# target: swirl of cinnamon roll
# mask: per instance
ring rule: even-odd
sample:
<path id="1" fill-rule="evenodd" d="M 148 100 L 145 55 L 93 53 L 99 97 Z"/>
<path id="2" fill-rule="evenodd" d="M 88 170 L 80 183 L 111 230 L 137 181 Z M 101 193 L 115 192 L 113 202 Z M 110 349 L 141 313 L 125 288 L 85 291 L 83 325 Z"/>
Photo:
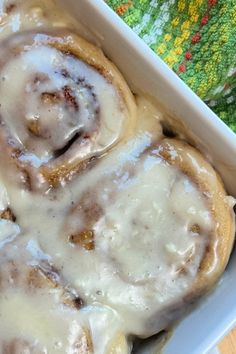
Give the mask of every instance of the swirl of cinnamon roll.
<path id="1" fill-rule="evenodd" d="M 56 353 L 65 352 L 66 346 L 73 348 L 77 343 L 82 345 L 86 341 L 88 350 L 81 351 L 82 354 L 92 353 L 89 336 L 76 317 L 79 309 L 83 306 L 82 300 L 78 297 L 74 291 L 68 288 L 61 278 L 59 274 L 46 259 L 32 258 L 29 253 L 23 246 L 22 242 L 16 241 L 13 248 L 11 243 L 0 250 L 0 285 L 1 299 L 0 310 L 1 316 L 6 326 L 1 327 L 0 352 L 14 354 L 26 352 L 33 353 Z M 61 335 L 72 332 L 75 322 L 80 330 L 69 343 L 69 337 Z"/>
<path id="2" fill-rule="evenodd" d="M 72 208 L 62 232 L 73 249 L 70 253 L 78 266 L 87 263 L 85 276 L 81 275 L 77 283 L 81 293 L 88 297 L 89 301 L 93 298 L 114 308 L 125 320 L 126 332 L 145 337 L 164 329 L 182 312 L 186 305 L 206 292 L 215 282 L 223 271 L 228 261 L 234 239 L 235 225 L 231 199 L 227 197 L 219 176 L 199 152 L 187 144 L 175 139 L 165 139 L 141 151 L 140 146 L 132 146 L 133 152 L 128 154 L 123 151 L 114 158 L 112 151 L 101 163 L 101 170 L 104 171 L 102 179 L 97 181 L 94 188 L 89 187 L 80 197 L 76 206 Z M 101 290 L 98 296 L 92 290 L 97 286 Z M 63 263 L 64 271 L 67 272 L 67 264 Z M 93 268 L 88 269 L 91 261 Z"/>
<path id="3" fill-rule="evenodd" d="M 1 147 L 5 153 L 1 159 L 7 159 L 17 163 L 17 167 L 21 172 L 23 181 L 30 183 L 32 174 L 36 178 L 38 183 L 46 182 L 48 186 L 57 186 L 77 172 L 85 168 L 94 157 L 99 157 L 120 141 L 133 129 L 135 121 L 135 105 L 132 94 L 121 75 L 115 67 L 103 54 L 99 49 L 76 35 L 65 30 L 60 30 L 56 32 L 26 32 L 15 34 L 3 42 L 0 58 L 0 113 L 1 131 L 0 135 Z"/>
<path id="4" fill-rule="evenodd" d="M 100 352 L 109 354 L 128 353 L 128 345 L 125 337 L 119 329 L 118 320 L 111 309 L 105 308 L 87 307 L 74 289 L 70 288 L 58 270 L 54 268 L 49 259 L 39 248 L 37 250 L 41 257 L 31 256 L 32 248 L 38 248 L 36 244 L 28 244 L 26 248 L 23 241 L 14 242 L 14 248 L 10 244 L 0 251 L 0 290 L 1 294 L 0 311 L 2 323 L 0 341 L 0 352 L 6 354 L 33 353 L 38 354 L 49 353 L 62 354 L 66 353 L 83 354 L 94 354 Z M 108 323 L 113 325 L 109 330 Z M 99 322 L 99 328 L 95 324 Z"/>

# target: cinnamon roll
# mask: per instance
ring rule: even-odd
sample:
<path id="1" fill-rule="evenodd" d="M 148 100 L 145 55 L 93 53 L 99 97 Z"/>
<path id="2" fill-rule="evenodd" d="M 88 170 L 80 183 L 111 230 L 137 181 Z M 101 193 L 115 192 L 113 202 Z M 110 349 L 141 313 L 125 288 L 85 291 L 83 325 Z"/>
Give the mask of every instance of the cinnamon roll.
<path id="1" fill-rule="evenodd" d="M 77 172 L 84 169 L 91 160 L 100 156 L 122 140 L 134 129 L 135 119 L 135 105 L 133 97 L 128 87 L 118 71 L 99 49 L 76 35 L 63 29 L 58 31 L 36 32 L 31 31 L 20 33 L 10 37 L 3 42 L 0 58 L 0 88 L 1 146 L 5 154 L 0 160 L 11 160 L 21 172 L 21 178 L 28 185 L 32 184 L 34 180 L 38 180 L 38 185 L 45 183 L 50 187 L 57 186 Z"/>
<path id="2" fill-rule="evenodd" d="M 0 353 L 6 354 L 33 353 L 57 353 L 92 354 L 99 352 L 109 353 L 128 353 L 128 345 L 124 335 L 118 331 L 117 324 L 118 320 L 111 311 L 93 306 L 87 307 L 76 291 L 68 286 L 58 270 L 53 267 L 47 255 L 38 248 L 38 257 L 33 257 L 28 249 L 38 246 L 30 244 L 23 248 L 25 242 L 19 241 L 12 246 L 8 245 L 0 254 L 0 286 L 1 298 L 0 305 L 1 321 L 5 326 L 1 326 L 0 345 Z M 109 321 L 113 326 L 109 329 L 104 327 L 103 323 Z M 105 329 L 107 334 L 102 333 Z"/>
<path id="3" fill-rule="evenodd" d="M 226 267 L 232 248 L 235 230 L 232 206 L 233 200 L 226 195 L 221 180 L 215 171 L 199 152 L 187 144 L 175 139 L 164 139 L 156 144 L 152 144 L 137 154 L 137 146 L 129 147 L 127 153 L 120 153 L 114 157 L 112 152 L 101 164 L 101 170 L 105 171 L 102 176 L 102 180 L 98 180 L 92 189 L 89 181 L 89 189 L 84 191 L 79 197 L 78 204 L 72 207 L 63 230 L 63 237 L 72 247 L 71 258 L 78 256 L 82 265 L 85 261 L 92 262 L 99 275 L 99 297 L 92 291 L 98 279 L 93 274 L 94 270 L 87 267 L 85 278 L 82 274 L 77 283 L 81 293 L 85 295 L 89 288 L 91 297 L 116 309 L 125 319 L 126 332 L 135 335 L 147 337 L 167 327 L 179 314 L 179 310 L 209 290 Z M 63 263 L 64 270 L 71 281 L 76 282 Z"/>

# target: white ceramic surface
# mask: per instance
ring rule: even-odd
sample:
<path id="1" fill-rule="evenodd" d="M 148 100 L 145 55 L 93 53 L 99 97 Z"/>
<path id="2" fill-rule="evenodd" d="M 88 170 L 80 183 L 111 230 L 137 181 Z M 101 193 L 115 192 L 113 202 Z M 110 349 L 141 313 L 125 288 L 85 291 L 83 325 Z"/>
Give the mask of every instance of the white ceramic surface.
<path id="1" fill-rule="evenodd" d="M 217 348 L 214 348 L 209 352 L 206 354 L 220 354 L 218 349 Z"/>
<path id="2" fill-rule="evenodd" d="M 134 91 L 142 91 L 151 95 L 160 101 L 168 112 L 180 118 L 185 124 L 201 141 L 201 147 L 210 157 L 214 165 L 220 172 L 229 191 L 236 196 L 236 135 L 222 122 L 215 115 L 148 47 L 143 41 L 139 39 L 107 5 L 101 0 L 58 0 L 84 25 L 93 32 L 105 52 L 117 65 Z M 177 325 L 171 338 L 166 345 L 163 354 L 206 354 L 230 329 L 236 322 L 236 252 L 234 252 L 227 270 L 213 293 L 205 298 L 198 307 L 187 316 Z"/>

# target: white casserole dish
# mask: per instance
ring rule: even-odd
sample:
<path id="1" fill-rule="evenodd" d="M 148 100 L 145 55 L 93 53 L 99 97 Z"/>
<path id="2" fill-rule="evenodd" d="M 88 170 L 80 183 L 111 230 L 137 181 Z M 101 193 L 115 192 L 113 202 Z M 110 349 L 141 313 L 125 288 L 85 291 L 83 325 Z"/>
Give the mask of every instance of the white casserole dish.
<path id="1" fill-rule="evenodd" d="M 141 91 L 152 96 L 162 103 L 165 110 L 171 115 L 179 118 L 199 140 L 199 146 L 210 159 L 223 178 L 224 182 L 229 193 L 236 197 L 236 135 L 222 122 L 216 116 L 149 48 L 102 0 L 57 0 L 75 17 L 87 28 L 92 31 L 105 53 L 118 67 L 133 91 Z M 173 334 L 163 349 L 163 354 L 205 354 L 227 333 L 236 322 L 236 250 L 235 250 L 225 273 L 215 290 L 208 296 L 186 317 L 176 326 Z M 151 349 L 147 349 L 147 353 L 152 353 Z"/>

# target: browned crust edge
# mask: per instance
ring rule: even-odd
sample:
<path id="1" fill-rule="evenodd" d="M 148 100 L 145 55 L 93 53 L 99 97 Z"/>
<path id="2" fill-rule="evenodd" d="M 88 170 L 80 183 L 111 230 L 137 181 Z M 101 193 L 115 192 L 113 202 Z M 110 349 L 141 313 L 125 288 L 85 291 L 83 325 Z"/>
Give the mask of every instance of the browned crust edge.
<path id="1" fill-rule="evenodd" d="M 235 216 L 233 210 L 227 201 L 227 195 L 221 178 L 214 168 L 210 164 L 201 154 L 199 151 L 185 142 L 175 139 L 163 139 L 159 146 L 158 153 L 163 158 L 171 165 L 177 167 L 183 173 L 189 177 L 206 198 L 213 220 L 214 224 L 209 236 L 209 243 L 207 247 L 203 258 L 200 265 L 197 277 L 190 292 L 185 299 L 189 300 L 193 300 L 193 298 L 197 298 L 212 288 L 221 275 L 224 271 L 229 259 L 232 250 L 235 237 Z M 178 153 L 173 155 L 173 151 Z"/>

